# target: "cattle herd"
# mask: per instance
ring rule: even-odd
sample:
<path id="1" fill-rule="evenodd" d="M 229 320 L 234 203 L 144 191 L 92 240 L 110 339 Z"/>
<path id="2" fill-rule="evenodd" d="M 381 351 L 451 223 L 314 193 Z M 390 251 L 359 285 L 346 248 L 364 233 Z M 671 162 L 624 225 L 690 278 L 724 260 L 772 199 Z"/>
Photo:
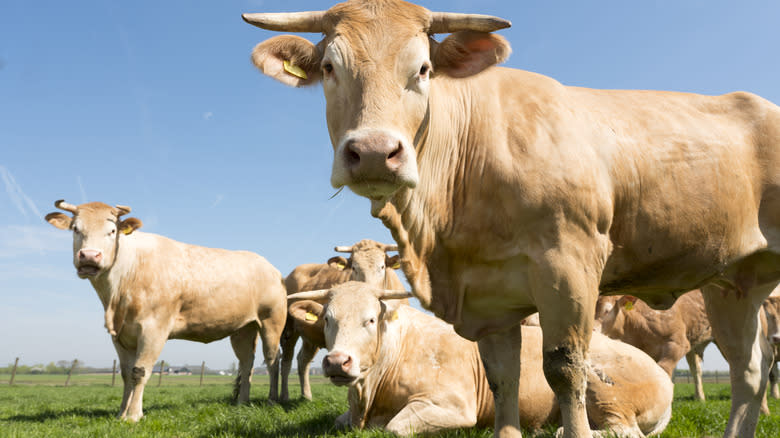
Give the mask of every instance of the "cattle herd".
<path id="1" fill-rule="evenodd" d="M 296 340 L 304 339 L 297 361 L 302 397 L 311 398 L 307 371 L 317 349 L 327 348 L 322 368 L 333 384 L 348 386 L 349 410 L 334 421 L 353 427 L 381 427 L 401 435 L 492 424 L 498 437 L 520 437 L 520 428 L 556 423 L 561 437 L 597 436 L 607 431 L 636 438 L 660 433 L 671 419 L 672 373 L 680 358 L 687 357 L 701 399 L 700 362 L 705 345 L 714 342 L 730 365 L 731 409 L 724 437 L 753 437 L 770 381 L 777 396 L 776 350 L 780 344 L 780 297 L 773 293 L 780 280 L 780 107 L 745 91 L 718 96 L 652 91 L 598 90 L 565 86 L 543 75 L 495 66 L 510 56 L 510 44 L 494 31 L 511 26 L 505 19 L 485 15 L 436 12 L 398 0 L 349 0 L 324 11 L 243 14 L 244 21 L 267 30 L 322 34 L 319 44 L 294 35 L 273 36 L 254 47 L 251 60 L 262 73 L 295 88 L 321 82 L 326 100 L 326 118 L 334 153 L 331 184 L 371 199 L 371 213 L 390 229 L 396 244 L 388 245 L 366 240 L 336 250 L 350 256 L 298 267 L 286 277 L 257 254 L 193 246 L 139 231 L 141 220 L 125 217 L 132 209 L 95 202 L 76 206 L 60 200 L 46 221 L 73 234 L 73 261 L 79 277 L 89 279 L 105 309 L 105 324 L 118 353 L 125 387 L 119 417 L 133 422 L 141 419 L 143 390 L 167 338 L 207 342 L 229 336 L 240 365 L 233 398 L 246 402 L 258 337 L 271 378 L 270 400 L 289 399 L 288 380 Z M 407 305 L 412 295 L 436 318 Z M 413 291 L 407 293 L 394 270 L 401 268 Z"/>

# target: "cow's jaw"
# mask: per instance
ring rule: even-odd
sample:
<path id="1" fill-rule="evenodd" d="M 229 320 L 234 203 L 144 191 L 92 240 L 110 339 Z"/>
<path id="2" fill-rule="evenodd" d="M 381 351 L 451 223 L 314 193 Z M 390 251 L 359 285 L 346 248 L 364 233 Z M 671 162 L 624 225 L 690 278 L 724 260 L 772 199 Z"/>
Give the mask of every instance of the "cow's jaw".
<path id="1" fill-rule="evenodd" d="M 90 264 L 84 264 L 77 267 L 77 274 L 79 278 L 84 279 L 96 277 L 102 270 L 102 268 L 98 266 Z"/>

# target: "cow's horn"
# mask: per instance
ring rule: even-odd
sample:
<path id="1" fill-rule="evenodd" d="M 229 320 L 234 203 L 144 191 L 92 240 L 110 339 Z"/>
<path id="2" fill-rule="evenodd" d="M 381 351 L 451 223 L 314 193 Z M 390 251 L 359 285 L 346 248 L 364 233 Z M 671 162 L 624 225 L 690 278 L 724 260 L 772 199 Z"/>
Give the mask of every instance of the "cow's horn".
<path id="1" fill-rule="evenodd" d="M 404 299 L 413 297 L 412 292 L 405 291 L 401 290 L 387 290 L 379 289 L 374 291 L 377 299 L 381 300 L 400 299 Z"/>
<path id="2" fill-rule="evenodd" d="M 300 292 L 288 295 L 287 298 L 288 301 L 297 300 L 319 300 L 324 299 L 328 297 L 329 289 L 323 289 L 321 290 L 317 290 Z"/>
<path id="3" fill-rule="evenodd" d="M 432 12 L 428 33 L 432 34 L 441 33 L 449 33 L 468 30 L 487 32 L 491 32 L 511 26 L 511 22 L 498 17 L 478 14 L 468 14 L 437 12 Z"/>
<path id="4" fill-rule="evenodd" d="M 387 252 L 394 251 L 398 251 L 399 249 L 397 244 L 385 244 L 384 247 L 384 251 Z"/>
<path id="5" fill-rule="evenodd" d="M 115 209 L 117 210 L 117 217 L 119 217 L 130 213 L 132 209 L 128 206 L 120 205 L 115 205 Z"/>
<path id="6" fill-rule="evenodd" d="M 54 204 L 56 208 L 76 214 L 77 212 L 77 207 L 64 201 L 65 200 L 57 200 Z"/>
<path id="7" fill-rule="evenodd" d="M 267 30 L 287 32 L 304 32 L 319 33 L 323 31 L 323 18 L 326 11 L 308 11 L 306 12 L 280 13 L 248 13 L 242 14 L 243 20 L 250 24 Z"/>
<path id="8" fill-rule="evenodd" d="M 335 252 L 348 253 L 352 253 L 353 251 L 353 246 L 336 246 L 334 249 Z"/>

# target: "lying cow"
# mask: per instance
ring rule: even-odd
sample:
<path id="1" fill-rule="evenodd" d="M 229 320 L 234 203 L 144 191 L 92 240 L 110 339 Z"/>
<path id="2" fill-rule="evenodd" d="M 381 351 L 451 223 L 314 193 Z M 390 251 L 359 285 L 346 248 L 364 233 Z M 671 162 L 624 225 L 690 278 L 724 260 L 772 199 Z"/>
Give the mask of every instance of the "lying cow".
<path id="1" fill-rule="evenodd" d="M 705 348 L 714 340 L 711 327 L 705 310 L 704 299 L 700 290 L 695 290 L 684 294 L 668 310 L 654 310 L 643 301 L 631 296 L 599 297 L 596 308 L 596 328 L 609 337 L 631 344 L 649 355 L 672 377 L 677 363 L 685 356 L 694 379 L 696 399 L 705 400 L 702 382 L 701 362 Z"/>
<path id="2" fill-rule="evenodd" d="M 290 312 L 297 321 L 315 332 L 323 332 L 329 352 L 323 361 L 323 371 L 336 385 L 349 385 L 349 418 L 338 419 L 355 427 L 381 427 L 401 435 L 433 432 L 445 429 L 492 425 L 494 413 L 493 399 L 476 344 L 459 337 L 449 325 L 409 306 L 384 300 L 407 296 L 404 292 L 385 291 L 369 287 L 361 283 L 349 282 L 332 289 L 291 295 L 288 299 L 329 299 L 325 307 L 314 301 L 298 301 L 290 304 Z M 598 429 L 608 429 L 623 436 L 641 437 L 659 433 L 665 428 L 671 416 L 672 384 L 666 373 L 645 354 L 634 347 L 595 333 L 591 342 L 586 403 L 590 420 Z M 544 379 L 542 368 L 542 333 L 539 327 L 524 326 L 519 398 L 521 424 L 528 428 L 537 428 L 550 423 L 561 424 L 555 395 Z"/>
<path id="3" fill-rule="evenodd" d="M 494 31 L 511 26 L 509 20 L 485 15 L 436 12 L 399 0 L 350 0 L 321 11 L 244 14 L 246 22 L 272 31 L 307 32 L 323 35 L 317 44 L 296 35 L 279 35 L 260 43 L 252 52 L 252 61 L 265 74 L 295 88 L 322 83 L 329 136 L 333 149 L 331 184 L 370 199 L 372 215 L 382 220 L 398 243 L 405 275 L 423 306 L 454 326 L 459 335 L 478 342 L 496 400 L 496 436 L 519 436 L 517 392 L 521 338 L 520 320 L 538 310 L 543 333 L 544 374 L 559 399 L 566 437 L 584 437 L 590 428 L 585 409 L 589 344 L 598 293 L 637 295 L 654 306 L 669 307 L 679 293 L 701 287 L 715 337 L 730 365 L 731 409 L 725 437 L 754 436 L 771 357 L 771 346 L 758 334 L 760 305 L 780 280 L 780 107 L 745 91 L 713 96 L 673 92 L 592 89 L 568 86 L 541 74 L 495 66 L 509 57 L 511 45 Z M 433 34 L 450 34 L 437 40 Z"/>
<path id="4" fill-rule="evenodd" d="M 337 246 L 334 251 L 350 254 L 349 258 L 338 256 L 333 257 L 325 264 L 304 264 L 297 267 L 285 278 L 285 284 L 288 294 L 332 287 L 350 280 L 361 281 L 382 289 L 403 290 L 404 287 L 395 271 L 399 267 L 399 255 L 389 256 L 386 252 L 398 250 L 397 246 L 380 243 L 372 240 L 365 239 L 351 246 Z M 299 379 L 301 388 L 301 396 L 306 399 L 311 399 L 309 375 L 310 365 L 317 351 L 326 347 L 321 337 L 310 337 L 296 327 L 293 320 L 288 318 L 281 340 L 282 355 L 281 366 L 281 400 L 289 399 L 288 382 L 295 345 L 298 339 L 302 337 L 302 346 L 297 357 Z"/>
<path id="5" fill-rule="evenodd" d="M 73 231 L 74 264 L 80 278 L 89 279 L 105 309 L 105 324 L 111 336 L 119 357 L 124 388 L 119 417 L 134 422 L 143 417 L 142 402 L 144 387 L 151 375 L 153 367 L 167 339 L 183 339 L 208 343 L 228 336 L 240 364 L 233 397 L 240 402 L 248 402 L 257 338 L 261 338 L 264 356 L 271 376 L 278 376 L 278 356 L 279 341 L 286 317 L 286 294 L 280 272 L 262 257 L 249 252 L 207 248 L 177 242 L 162 236 L 135 231 L 143 224 L 138 218 L 120 219 L 132 210 L 125 206 L 112 207 L 97 201 L 75 206 L 60 200 L 54 203 L 57 208 L 72 213 L 73 217 L 59 212 L 49 213 L 45 219 L 56 228 Z M 269 399 L 277 399 L 276 383 L 272 380 Z"/>

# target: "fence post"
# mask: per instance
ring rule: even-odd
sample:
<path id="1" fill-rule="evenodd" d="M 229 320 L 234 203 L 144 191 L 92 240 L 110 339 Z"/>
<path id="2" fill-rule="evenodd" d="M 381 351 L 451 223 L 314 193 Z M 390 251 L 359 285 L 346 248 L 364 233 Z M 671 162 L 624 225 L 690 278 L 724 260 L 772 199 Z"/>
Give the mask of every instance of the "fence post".
<path id="1" fill-rule="evenodd" d="M 715 382 L 716 384 L 719 383 L 718 378 L 718 372 L 716 369 L 715 374 Z"/>
<path id="2" fill-rule="evenodd" d="M 115 386 L 116 368 L 116 359 L 113 360 L 112 375 L 112 381 L 111 386 L 113 387 Z"/>
<path id="3" fill-rule="evenodd" d="M 202 363 L 200 375 L 200 386 L 204 385 L 203 384 L 204 373 L 205 365 L 205 361 L 202 362 Z"/>
<path id="4" fill-rule="evenodd" d="M 69 369 L 65 383 L 65 387 L 67 387 L 69 384 L 71 377 L 72 373 L 76 366 L 78 361 L 79 360 L 75 359 L 74 360 L 70 369 Z"/>
<path id="5" fill-rule="evenodd" d="M 160 373 L 158 383 L 158 388 L 161 384 L 162 378 L 164 366 L 164 360 L 161 360 L 160 365 Z"/>
<path id="6" fill-rule="evenodd" d="M 10 380 L 9 385 L 13 385 L 14 384 L 15 376 L 16 374 L 19 361 L 19 357 L 16 357 Z"/>

